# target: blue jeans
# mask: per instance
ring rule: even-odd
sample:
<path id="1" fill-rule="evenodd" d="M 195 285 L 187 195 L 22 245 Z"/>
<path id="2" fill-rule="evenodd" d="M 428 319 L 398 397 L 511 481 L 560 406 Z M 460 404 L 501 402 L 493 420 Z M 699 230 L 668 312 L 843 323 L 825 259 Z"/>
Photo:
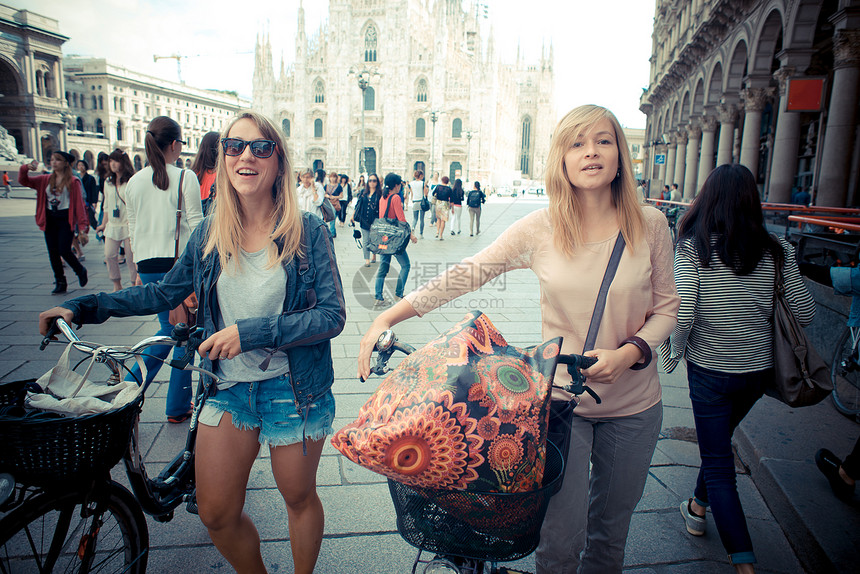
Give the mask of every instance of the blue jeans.
<path id="1" fill-rule="evenodd" d="M 166 402 L 166 416 L 179 416 L 189 412 L 192 394 L 191 383 L 191 371 L 171 369 Z M 154 346 L 146 350 L 143 361 L 147 369 L 147 378 L 145 383 L 151 382 L 154 378 L 162 365 L 161 360 L 165 360 L 171 351 L 171 346 Z M 168 322 L 169 311 L 164 311 L 157 314 L 160 326 L 156 336 L 169 335 L 174 327 Z M 166 273 L 138 273 L 143 284 L 153 283 L 161 280 Z M 132 368 L 132 374 L 126 376 L 126 380 L 139 381 L 141 376 L 139 367 L 135 364 Z M 182 348 L 175 348 L 173 359 L 180 359 L 186 351 Z"/>
<path id="2" fill-rule="evenodd" d="M 417 209 L 413 209 L 413 222 L 412 227 L 413 231 L 418 229 L 417 225 L 420 218 L 420 234 L 423 235 L 424 229 L 425 211 L 421 210 L 420 207 Z"/>
<path id="3" fill-rule="evenodd" d="M 405 250 L 400 253 L 380 255 L 380 264 L 376 275 L 375 296 L 376 300 L 383 300 L 383 288 L 385 279 L 389 269 L 392 256 L 396 258 L 400 266 L 400 270 L 395 291 L 395 295 L 402 298 L 404 293 L 405 286 L 411 266 L 409 258 Z"/>
<path id="4" fill-rule="evenodd" d="M 734 458 L 731 441 L 733 432 L 763 393 L 767 383 L 773 376 L 773 369 L 743 373 L 726 373 L 703 368 L 688 361 L 687 366 L 690 394 L 697 433 L 701 464 L 694 493 L 696 502 L 703 506 L 710 506 L 718 532 L 732 564 L 755 563 L 755 556 L 744 514 L 737 491 Z"/>
<path id="5" fill-rule="evenodd" d="M 336 225 L 337 221 L 338 223 L 338 218 L 336 213 L 336 217 L 328 224 L 330 233 L 332 237 L 336 237 L 337 236 Z"/>

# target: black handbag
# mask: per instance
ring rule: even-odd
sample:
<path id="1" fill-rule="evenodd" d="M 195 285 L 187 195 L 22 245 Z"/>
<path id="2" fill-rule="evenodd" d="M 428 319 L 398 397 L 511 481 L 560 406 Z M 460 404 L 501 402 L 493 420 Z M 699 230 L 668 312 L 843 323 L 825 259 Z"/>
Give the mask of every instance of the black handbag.
<path id="1" fill-rule="evenodd" d="M 833 386 L 828 367 L 809 340 L 790 308 L 785 293 L 782 265 L 777 260 L 774 287 L 774 377 L 772 383 L 764 390 L 767 395 L 777 399 L 791 407 L 807 406 L 817 404 L 832 392 Z"/>
<path id="2" fill-rule="evenodd" d="M 388 217 L 392 200 L 389 199 L 384 216 L 375 220 L 371 225 L 367 245 L 368 248 L 372 253 L 393 255 L 404 250 L 411 236 L 411 229 L 408 223 L 397 219 Z"/>
<path id="3" fill-rule="evenodd" d="M 323 202 L 320 206 L 320 210 L 322 215 L 322 218 L 325 223 L 333 222 L 336 217 L 336 213 L 334 208 L 332 204 L 328 198 L 323 198 Z"/>
<path id="4" fill-rule="evenodd" d="M 430 203 L 427 197 L 426 196 L 421 198 L 420 205 L 420 210 L 425 212 L 429 210 L 430 208 Z"/>

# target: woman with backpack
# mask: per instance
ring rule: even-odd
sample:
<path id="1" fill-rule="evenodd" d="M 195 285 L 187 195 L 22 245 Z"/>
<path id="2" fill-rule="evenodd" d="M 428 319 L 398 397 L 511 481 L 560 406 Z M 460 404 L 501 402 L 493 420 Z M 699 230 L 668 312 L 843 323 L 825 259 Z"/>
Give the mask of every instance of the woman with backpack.
<path id="1" fill-rule="evenodd" d="M 467 198 L 467 206 L 469 210 L 470 222 L 470 237 L 476 234 L 480 234 L 480 222 L 482 205 L 486 200 L 486 196 L 481 190 L 481 186 L 479 181 L 475 181 L 473 190 L 470 191 Z"/>
<path id="2" fill-rule="evenodd" d="M 354 225 L 357 217 L 363 240 L 362 248 L 365 262 L 363 266 L 367 267 L 376 262 L 376 254 L 370 251 L 369 246 L 369 241 L 370 227 L 374 220 L 378 218 L 379 214 L 379 203 L 381 196 L 381 191 L 379 188 L 379 180 L 377 174 L 371 173 L 368 177 L 367 185 L 361 189 L 351 220 Z"/>

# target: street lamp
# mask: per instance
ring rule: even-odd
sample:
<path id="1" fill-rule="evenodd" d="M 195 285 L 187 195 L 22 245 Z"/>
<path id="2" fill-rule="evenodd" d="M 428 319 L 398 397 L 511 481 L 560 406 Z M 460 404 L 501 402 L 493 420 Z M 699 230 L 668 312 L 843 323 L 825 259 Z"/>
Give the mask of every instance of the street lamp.
<path id="1" fill-rule="evenodd" d="M 366 153 L 365 130 L 365 118 L 366 96 L 366 91 L 369 85 L 370 73 L 366 70 L 364 70 L 358 74 L 358 85 L 362 93 L 361 106 L 361 149 L 359 157 L 359 169 L 360 173 L 366 173 Z"/>
<path id="2" fill-rule="evenodd" d="M 467 139 L 467 152 L 465 176 L 466 181 L 471 181 L 469 175 L 470 157 L 471 145 L 471 140 L 474 134 L 476 136 L 478 132 L 470 131 L 464 131 Z"/>
<path id="3" fill-rule="evenodd" d="M 435 145 L 435 125 L 439 118 L 440 112 L 434 111 L 430 111 L 430 119 L 432 123 L 431 150 L 431 168 L 430 172 L 432 177 L 434 173 Z"/>

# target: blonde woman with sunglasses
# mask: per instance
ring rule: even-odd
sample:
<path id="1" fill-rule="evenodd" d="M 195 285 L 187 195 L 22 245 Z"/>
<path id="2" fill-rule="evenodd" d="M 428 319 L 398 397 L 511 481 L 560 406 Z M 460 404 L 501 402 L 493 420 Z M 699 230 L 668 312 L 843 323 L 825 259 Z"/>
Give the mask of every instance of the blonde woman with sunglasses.
<path id="1" fill-rule="evenodd" d="M 200 414 L 195 463 L 198 512 L 218 550 L 238 573 L 266 573 L 257 528 L 244 510 L 247 482 L 261 445 L 269 445 L 272 473 L 287 510 L 291 551 L 296 574 L 312 573 L 323 541 L 324 511 L 316 490 L 316 474 L 326 435 L 331 434 L 335 408 L 331 387 L 334 379 L 330 342 L 345 325 L 345 306 L 342 285 L 327 228 L 318 216 L 300 211 L 287 150 L 279 129 L 268 119 L 254 112 L 244 112 L 228 124 L 221 137 L 216 180 L 218 202 L 213 214 L 193 232 L 184 253 L 162 281 L 113 293 L 75 299 L 40 315 L 40 328 L 46 333 L 52 316 L 85 323 L 102 322 L 109 317 L 162 311 L 178 305 L 193 287 L 200 301 L 199 322 L 206 338 L 200 346 L 204 368 L 219 375 L 218 393 L 208 398 Z"/>

